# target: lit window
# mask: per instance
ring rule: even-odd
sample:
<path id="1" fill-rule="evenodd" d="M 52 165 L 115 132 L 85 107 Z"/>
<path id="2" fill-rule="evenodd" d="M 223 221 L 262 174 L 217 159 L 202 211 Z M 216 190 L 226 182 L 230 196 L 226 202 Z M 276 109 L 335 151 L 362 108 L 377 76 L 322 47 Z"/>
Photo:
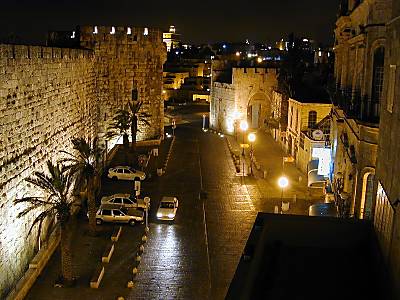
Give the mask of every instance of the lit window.
<path id="1" fill-rule="evenodd" d="M 110 34 L 115 34 L 115 28 L 113 25 L 110 32 Z"/>
<path id="2" fill-rule="evenodd" d="M 97 26 L 94 26 L 93 34 L 97 34 L 98 32 L 98 30 Z"/>
<path id="3" fill-rule="evenodd" d="M 147 36 L 148 34 L 148 28 L 144 28 L 144 33 L 143 34 Z"/>
<path id="4" fill-rule="evenodd" d="M 130 35 L 132 34 L 132 32 L 130 27 L 128 27 L 127 30 L 127 34 Z"/>
<path id="5" fill-rule="evenodd" d="M 72 31 L 72 34 L 70 38 L 73 39 L 75 38 L 75 31 Z"/>

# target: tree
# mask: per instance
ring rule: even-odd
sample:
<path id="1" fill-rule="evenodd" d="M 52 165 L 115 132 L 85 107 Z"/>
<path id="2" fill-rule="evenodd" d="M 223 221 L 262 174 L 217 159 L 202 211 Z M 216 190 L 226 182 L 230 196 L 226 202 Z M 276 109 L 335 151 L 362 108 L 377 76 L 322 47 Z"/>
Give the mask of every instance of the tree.
<path id="1" fill-rule="evenodd" d="M 128 111 L 122 109 L 117 111 L 112 123 L 111 124 L 106 135 L 106 138 L 111 138 L 122 135 L 123 137 L 123 144 L 126 149 L 129 148 L 128 130 L 130 129 L 130 116 Z"/>
<path id="2" fill-rule="evenodd" d="M 56 225 L 60 225 L 61 237 L 61 265 L 62 279 L 64 283 L 68 284 L 73 282 L 71 246 L 71 232 L 68 227 L 72 212 L 72 206 L 76 205 L 74 199 L 70 200 L 69 195 L 70 195 L 72 183 L 70 174 L 67 172 L 63 172 L 63 167 L 60 163 L 55 165 L 49 160 L 47 164 L 49 175 L 38 171 L 34 172 L 34 177 L 27 178 L 26 181 L 32 184 L 42 192 L 43 196 L 32 196 L 14 200 L 15 204 L 24 203 L 28 205 L 23 211 L 18 214 L 18 218 L 22 217 L 34 210 L 41 209 L 41 213 L 35 218 L 28 233 L 29 235 L 32 231 L 33 227 L 38 223 L 38 236 L 39 238 L 43 222 L 48 218 L 52 218 L 56 220 Z"/>
<path id="3" fill-rule="evenodd" d="M 75 180 L 75 186 L 80 189 L 83 183 L 86 183 L 86 191 L 88 203 L 89 227 L 91 233 L 95 235 L 96 227 L 96 212 L 95 193 L 98 189 L 100 184 L 100 168 L 97 166 L 103 150 L 99 147 L 97 138 L 87 141 L 83 138 L 76 138 L 72 140 L 73 148 L 77 154 L 73 154 L 65 151 L 61 151 L 69 156 L 69 157 L 59 160 L 66 165 L 64 165 L 64 171 L 68 171 Z"/>
<path id="4" fill-rule="evenodd" d="M 129 112 L 128 110 L 129 116 L 131 133 L 132 143 L 132 148 L 135 153 L 136 149 L 136 138 L 138 130 L 138 122 L 140 122 L 148 126 L 150 126 L 149 120 L 145 119 L 151 116 L 151 115 L 145 112 L 140 112 L 143 102 L 141 101 L 131 101 L 133 102 L 128 102 L 129 108 Z"/>

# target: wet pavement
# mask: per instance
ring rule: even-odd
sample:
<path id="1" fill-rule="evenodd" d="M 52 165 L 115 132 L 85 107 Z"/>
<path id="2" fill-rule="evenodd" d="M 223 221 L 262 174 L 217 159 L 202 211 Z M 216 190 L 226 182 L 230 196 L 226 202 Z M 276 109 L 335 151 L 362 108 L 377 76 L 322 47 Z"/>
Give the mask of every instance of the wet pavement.
<path id="1" fill-rule="evenodd" d="M 151 197 L 150 230 L 132 290 L 127 288 L 126 283 L 133 278 L 130 272 L 134 255 L 144 229 L 143 224 L 133 228 L 125 226 L 117 251 L 99 289 L 95 290 L 89 288 L 87 280 L 98 258 L 87 259 L 87 267 L 82 269 L 82 284 L 70 289 L 57 289 L 52 287 L 50 276 L 47 270 L 30 294 L 28 299 L 69 299 L 74 295 L 85 296 L 89 299 L 115 299 L 119 296 L 123 296 L 127 299 L 224 299 L 258 211 L 273 212 L 276 204 L 280 206 L 281 192 L 276 182 L 281 173 L 279 166 L 283 153 L 269 135 L 257 136 L 261 146 L 255 146 L 255 154 L 258 160 L 268 172 L 269 176 L 265 179 L 258 173 L 255 177 L 247 176 L 238 176 L 225 138 L 221 138 L 216 134 L 201 131 L 202 114 L 198 113 L 190 116 L 192 123 L 180 124 L 175 131 L 176 137 L 165 175 L 144 181 L 142 185 L 143 194 Z M 305 179 L 299 182 L 298 177 L 302 174 L 293 166 L 286 166 L 286 173 L 291 179 L 292 185 L 285 192 L 284 197 L 292 202 L 288 213 L 306 214 L 309 204 L 317 200 L 320 195 L 310 195 L 305 184 Z M 161 196 L 176 196 L 179 200 L 179 206 L 175 222 L 156 221 L 156 210 Z M 134 185 L 130 182 L 112 182 L 106 180 L 103 186 L 103 194 L 132 191 Z M 47 269 L 56 274 L 58 262 L 54 256 Z M 93 250 L 81 250 L 83 256 L 94 254 Z M 91 243 L 81 236 L 81 244 Z M 63 290 L 68 292 L 62 293 L 56 291 Z M 292 201 L 296 194 L 296 202 Z M 268 144 L 262 146 L 261 142 Z"/>

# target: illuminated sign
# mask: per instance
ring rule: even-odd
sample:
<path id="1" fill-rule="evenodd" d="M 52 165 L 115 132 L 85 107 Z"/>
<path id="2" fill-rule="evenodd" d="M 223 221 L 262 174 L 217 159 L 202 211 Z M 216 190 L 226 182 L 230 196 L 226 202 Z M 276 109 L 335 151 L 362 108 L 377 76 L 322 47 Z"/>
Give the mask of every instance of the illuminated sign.
<path id="1" fill-rule="evenodd" d="M 328 176 L 330 171 L 331 157 L 331 149 L 329 148 L 313 148 L 312 151 L 312 157 L 317 158 L 318 158 L 318 175 L 327 176 Z"/>

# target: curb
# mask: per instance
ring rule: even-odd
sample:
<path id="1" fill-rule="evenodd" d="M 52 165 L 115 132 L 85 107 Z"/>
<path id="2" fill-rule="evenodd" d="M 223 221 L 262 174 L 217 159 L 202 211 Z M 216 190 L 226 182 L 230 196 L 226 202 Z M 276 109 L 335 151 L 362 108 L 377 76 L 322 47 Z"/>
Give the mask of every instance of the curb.
<path id="1" fill-rule="evenodd" d="M 166 171 L 166 167 L 167 169 L 168 164 L 172 151 L 173 146 L 175 141 L 175 136 L 173 136 L 172 143 L 171 141 L 170 147 L 167 154 L 165 161 L 163 165 L 163 173 L 167 172 Z"/>

